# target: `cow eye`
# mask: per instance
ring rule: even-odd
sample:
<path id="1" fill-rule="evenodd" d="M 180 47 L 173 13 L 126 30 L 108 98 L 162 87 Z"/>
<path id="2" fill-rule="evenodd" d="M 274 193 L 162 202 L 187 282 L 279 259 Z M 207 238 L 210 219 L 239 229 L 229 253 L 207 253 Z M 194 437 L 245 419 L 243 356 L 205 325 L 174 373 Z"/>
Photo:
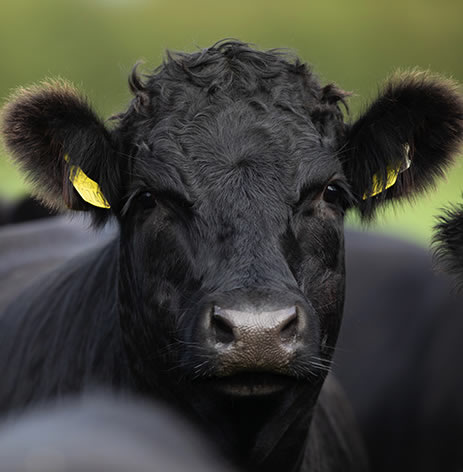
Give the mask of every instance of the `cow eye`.
<path id="1" fill-rule="evenodd" d="M 334 204 L 338 204 L 341 202 L 342 198 L 342 191 L 337 184 L 329 184 L 325 189 L 323 194 L 323 198 L 327 203 Z"/>
<path id="2" fill-rule="evenodd" d="M 153 193 L 149 191 L 145 191 L 145 192 L 140 193 L 137 198 L 137 202 L 140 207 L 141 208 L 145 210 L 153 209 L 156 205 L 157 202 Z"/>

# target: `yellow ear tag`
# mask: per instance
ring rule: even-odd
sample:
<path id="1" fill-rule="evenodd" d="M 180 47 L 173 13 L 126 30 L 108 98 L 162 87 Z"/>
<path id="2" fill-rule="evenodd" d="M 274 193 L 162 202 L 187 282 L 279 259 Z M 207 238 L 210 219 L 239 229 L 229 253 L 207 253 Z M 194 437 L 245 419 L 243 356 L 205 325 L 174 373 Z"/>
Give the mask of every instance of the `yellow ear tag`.
<path id="1" fill-rule="evenodd" d="M 400 170 L 400 168 L 394 168 L 388 167 L 387 172 L 386 182 L 384 183 L 380 180 L 377 174 L 374 174 L 372 180 L 372 185 L 371 194 L 363 194 L 363 200 L 372 197 L 381 193 L 385 190 L 391 187 L 396 183 Z"/>
<path id="2" fill-rule="evenodd" d="M 102 208 L 110 208 L 110 206 L 97 183 L 86 175 L 80 167 L 71 165 L 70 170 L 69 178 L 76 190 L 84 201 L 94 206 Z M 67 163 L 70 160 L 66 154 L 65 159 Z"/>
<path id="3" fill-rule="evenodd" d="M 387 172 L 386 181 L 384 184 L 378 176 L 378 174 L 374 174 L 372 180 L 372 188 L 370 194 L 364 194 L 362 198 L 365 200 L 376 195 L 393 186 L 396 182 L 399 174 L 409 169 L 411 164 L 411 161 L 409 156 L 410 148 L 408 144 L 404 144 L 404 149 L 405 155 L 404 162 L 401 163 L 399 167 L 394 168 L 389 166 L 387 168 Z"/>

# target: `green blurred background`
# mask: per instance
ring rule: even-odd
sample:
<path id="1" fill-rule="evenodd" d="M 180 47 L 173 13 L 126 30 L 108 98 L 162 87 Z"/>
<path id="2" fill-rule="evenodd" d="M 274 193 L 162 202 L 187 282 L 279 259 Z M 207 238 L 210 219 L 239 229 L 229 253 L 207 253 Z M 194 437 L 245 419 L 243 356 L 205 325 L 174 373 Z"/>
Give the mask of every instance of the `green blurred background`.
<path id="1" fill-rule="evenodd" d="M 2 66 L 0 94 L 4 100 L 16 86 L 30 84 L 51 76 L 60 76 L 69 79 L 85 91 L 103 116 L 122 110 L 129 98 L 126 78 L 133 64 L 140 59 L 145 59 L 147 68 L 153 68 L 161 61 L 166 48 L 191 51 L 198 47 L 205 47 L 225 37 L 232 37 L 255 43 L 261 48 L 290 47 L 303 59 L 313 64 L 323 81 L 334 81 L 343 88 L 355 92 L 351 100 L 351 115 L 355 117 L 367 100 L 375 96 L 379 83 L 396 69 L 417 66 L 434 70 L 463 82 L 462 33 L 463 2 L 459 0 L 390 0 L 386 1 L 338 0 L 323 1 L 295 0 L 279 1 L 265 0 L 194 0 L 4 0 L 0 7 L 0 58 Z M 387 210 L 374 227 L 382 231 L 395 232 L 424 243 L 428 243 L 435 215 L 446 203 L 459 200 L 463 186 L 463 163 L 461 158 L 454 171 L 435 191 L 422 198 L 412 207 L 406 204 L 399 208 Z M 2 151 L 0 158 L 0 197 L 15 198 L 28 190 Z"/>

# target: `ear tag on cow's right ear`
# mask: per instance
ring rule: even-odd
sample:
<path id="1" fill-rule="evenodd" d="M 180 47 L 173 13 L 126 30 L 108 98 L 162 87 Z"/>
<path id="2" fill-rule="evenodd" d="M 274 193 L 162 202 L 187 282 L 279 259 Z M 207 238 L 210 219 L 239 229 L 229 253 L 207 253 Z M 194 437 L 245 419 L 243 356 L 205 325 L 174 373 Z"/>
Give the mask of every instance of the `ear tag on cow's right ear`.
<path id="1" fill-rule="evenodd" d="M 386 181 L 385 183 L 379 178 L 378 174 L 374 174 L 372 180 L 372 186 L 370 194 L 365 193 L 362 198 L 365 200 L 381 193 L 387 189 L 393 186 L 396 182 L 399 174 L 409 169 L 411 165 L 410 152 L 410 147 L 407 142 L 404 146 L 404 159 L 399 167 L 394 167 L 388 166 L 387 169 Z"/>
<path id="2" fill-rule="evenodd" d="M 86 175 L 80 167 L 76 166 L 70 166 L 69 178 L 76 190 L 84 201 L 94 206 L 108 209 L 110 206 L 103 194 L 97 182 L 96 182 Z M 65 161 L 69 163 L 69 158 L 66 154 Z"/>

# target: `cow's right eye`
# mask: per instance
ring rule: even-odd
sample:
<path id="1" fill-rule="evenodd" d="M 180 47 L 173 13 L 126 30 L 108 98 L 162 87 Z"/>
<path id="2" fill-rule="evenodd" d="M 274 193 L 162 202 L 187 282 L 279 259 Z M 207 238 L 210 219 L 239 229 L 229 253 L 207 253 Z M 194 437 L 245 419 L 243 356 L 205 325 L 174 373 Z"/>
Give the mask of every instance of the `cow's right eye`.
<path id="1" fill-rule="evenodd" d="M 153 193 L 149 191 L 144 191 L 146 192 L 143 192 L 138 195 L 137 202 L 140 207 L 141 208 L 145 210 L 153 209 L 156 205 L 157 204 L 156 199 Z"/>

